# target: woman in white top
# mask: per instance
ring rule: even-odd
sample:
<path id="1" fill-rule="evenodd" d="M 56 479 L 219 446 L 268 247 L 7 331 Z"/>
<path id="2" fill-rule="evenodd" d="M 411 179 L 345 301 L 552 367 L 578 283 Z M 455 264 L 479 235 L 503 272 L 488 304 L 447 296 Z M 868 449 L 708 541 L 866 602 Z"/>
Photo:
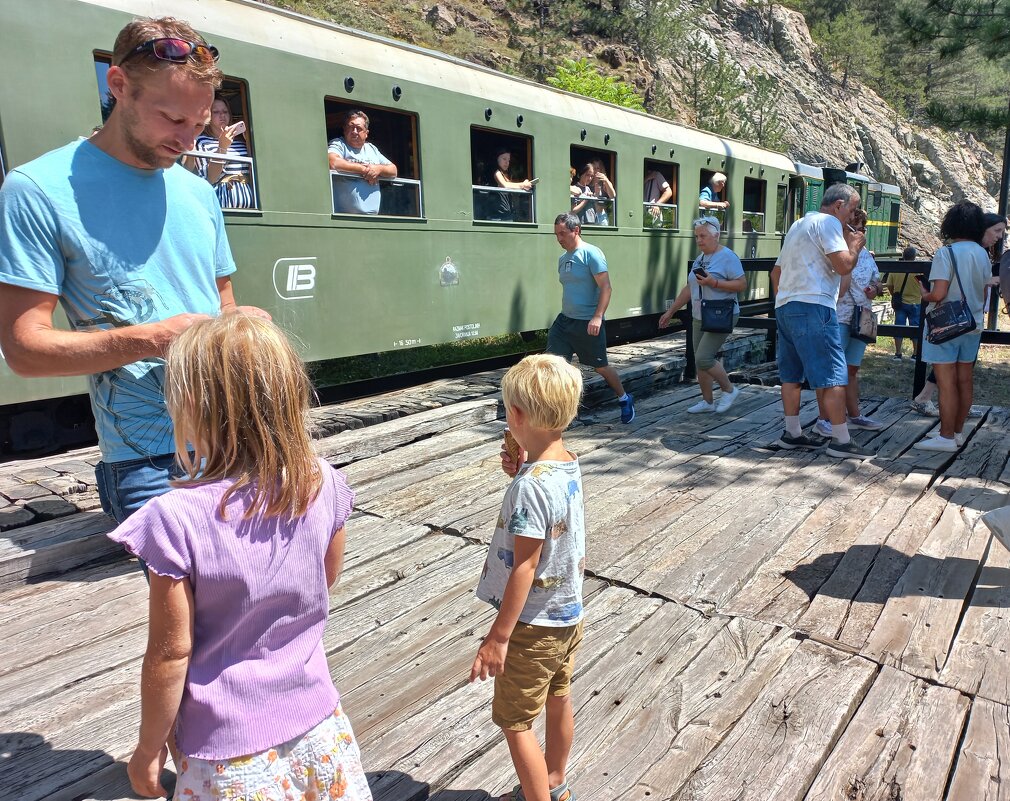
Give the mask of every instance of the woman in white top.
<path id="1" fill-rule="evenodd" d="M 989 256 L 980 244 L 986 232 L 986 223 L 981 207 L 967 200 L 953 205 L 944 218 L 939 231 L 948 244 L 937 252 L 932 261 L 929 288 L 923 284 L 922 300 L 929 304 L 927 314 L 942 303 L 966 301 L 976 323 L 976 329 L 940 344 L 923 341 L 922 358 L 933 365 L 939 391 L 940 430 L 913 446 L 925 450 L 954 452 L 964 443 L 963 428 L 973 401 L 973 369 L 980 345 L 986 285 L 998 285 L 998 279 L 992 278 Z"/>
<path id="2" fill-rule="evenodd" d="M 703 399 L 686 410 L 691 414 L 727 411 L 741 393 L 731 383 L 721 363 L 716 356 L 730 334 L 705 332 L 701 328 L 701 307 L 702 291 L 706 300 L 735 299 L 746 287 L 746 277 L 739 257 L 720 243 L 720 224 L 716 218 L 706 216 L 695 220 L 693 228 L 696 243 L 701 253 L 688 276 L 688 282 L 659 320 L 660 329 L 669 326 L 674 314 L 690 302 L 692 303 L 693 346 L 699 386 Z M 713 400 L 713 383 L 718 383 L 722 392 L 718 404 Z M 735 303 L 733 319 L 734 326 L 739 315 L 739 304 Z"/>

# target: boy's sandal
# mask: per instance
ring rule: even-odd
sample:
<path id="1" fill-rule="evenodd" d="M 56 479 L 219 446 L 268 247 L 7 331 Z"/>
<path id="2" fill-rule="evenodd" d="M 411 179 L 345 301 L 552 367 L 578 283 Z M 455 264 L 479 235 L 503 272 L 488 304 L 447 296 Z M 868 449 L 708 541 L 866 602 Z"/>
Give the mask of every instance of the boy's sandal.
<path id="1" fill-rule="evenodd" d="M 575 795 L 568 787 L 567 781 L 561 785 L 550 790 L 550 795 L 551 801 L 576 801 Z M 509 794 L 500 797 L 500 801 L 526 801 L 521 784 L 517 784 Z"/>

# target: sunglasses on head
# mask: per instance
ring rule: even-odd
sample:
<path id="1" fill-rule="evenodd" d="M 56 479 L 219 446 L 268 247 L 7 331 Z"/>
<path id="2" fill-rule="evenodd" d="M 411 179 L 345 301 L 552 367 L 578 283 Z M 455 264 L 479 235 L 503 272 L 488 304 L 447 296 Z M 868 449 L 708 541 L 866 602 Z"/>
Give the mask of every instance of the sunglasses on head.
<path id="1" fill-rule="evenodd" d="M 173 37 L 164 37 L 149 40 L 139 45 L 132 50 L 119 62 L 120 66 L 133 56 L 150 53 L 159 60 L 177 63 L 186 63 L 191 57 L 204 62 L 216 62 L 219 58 L 219 52 L 216 47 L 202 43 L 196 43 Z"/>

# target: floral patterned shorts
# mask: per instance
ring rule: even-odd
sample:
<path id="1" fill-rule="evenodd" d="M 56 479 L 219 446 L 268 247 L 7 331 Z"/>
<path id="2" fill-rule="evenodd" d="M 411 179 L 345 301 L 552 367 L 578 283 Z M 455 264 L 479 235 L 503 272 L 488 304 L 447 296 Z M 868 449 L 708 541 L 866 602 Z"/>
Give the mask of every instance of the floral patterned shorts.
<path id="1" fill-rule="evenodd" d="M 338 706 L 332 715 L 306 733 L 283 744 L 256 754 L 216 761 L 187 757 L 180 758 L 180 769 L 174 797 L 174 801 L 218 801 L 223 798 L 238 801 L 326 801 L 330 799 L 345 799 L 349 801 L 368 801 L 372 798 L 349 721 Z"/>

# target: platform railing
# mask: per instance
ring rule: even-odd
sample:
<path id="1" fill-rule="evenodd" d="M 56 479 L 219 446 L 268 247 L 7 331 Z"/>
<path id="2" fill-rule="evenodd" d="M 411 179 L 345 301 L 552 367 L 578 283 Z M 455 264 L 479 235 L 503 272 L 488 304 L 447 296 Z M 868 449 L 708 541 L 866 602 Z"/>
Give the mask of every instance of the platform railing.
<path id="1" fill-rule="evenodd" d="M 769 274 L 769 298 L 758 301 L 740 301 L 741 313 L 736 327 L 768 330 L 766 358 L 774 361 L 776 349 L 775 297 L 770 278 L 770 273 L 777 260 L 773 258 L 741 260 L 745 274 L 754 273 Z M 886 324 L 878 324 L 878 334 L 912 340 L 917 343 L 912 397 L 916 396 L 926 383 L 927 363 L 921 360 L 921 344 L 924 338 L 925 310 L 927 303 L 921 305 L 920 321 L 917 326 Z M 885 277 L 889 273 L 916 275 L 929 273 L 930 262 L 922 261 L 917 262 L 879 259 L 875 261 L 881 275 Z M 693 327 L 690 320 L 691 311 L 690 306 L 680 313 L 687 337 L 685 379 L 696 379 L 697 371 L 694 359 L 693 338 Z M 1010 346 L 1010 331 L 984 329 L 981 336 L 981 343 Z M 688 265 L 689 270 L 694 266 L 691 260 Z"/>

